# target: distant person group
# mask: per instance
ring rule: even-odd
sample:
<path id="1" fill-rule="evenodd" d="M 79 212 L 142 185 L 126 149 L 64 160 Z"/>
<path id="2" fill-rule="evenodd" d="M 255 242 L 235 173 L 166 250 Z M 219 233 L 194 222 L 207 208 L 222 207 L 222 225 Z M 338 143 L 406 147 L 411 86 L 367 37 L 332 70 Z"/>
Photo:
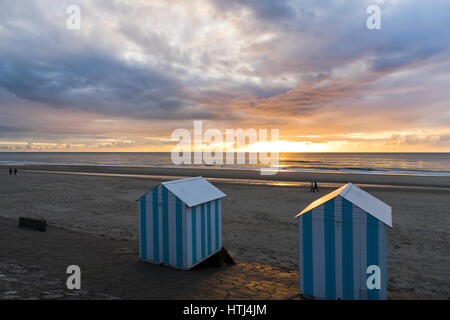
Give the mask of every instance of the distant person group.
<path id="1" fill-rule="evenodd" d="M 18 171 L 15 167 L 14 169 L 10 168 L 9 169 L 9 174 L 10 176 L 13 175 L 15 176 L 17 173 Z"/>
<path id="2" fill-rule="evenodd" d="M 319 190 L 317 182 L 313 181 L 315 182 L 311 182 L 311 185 L 310 192 L 315 192 L 315 191 L 319 192 Z"/>

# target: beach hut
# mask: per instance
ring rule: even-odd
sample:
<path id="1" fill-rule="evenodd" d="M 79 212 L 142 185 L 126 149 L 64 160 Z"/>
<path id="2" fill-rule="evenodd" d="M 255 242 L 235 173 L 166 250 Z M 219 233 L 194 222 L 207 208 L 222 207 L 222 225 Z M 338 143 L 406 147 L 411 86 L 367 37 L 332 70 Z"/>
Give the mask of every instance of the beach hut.
<path id="1" fill-rule="evenodd" d="M 140 197 L 139 201 L 140 245 L 140 258 L 145 261 L 154 263 L 167 265 L 188 270 L 222 249 L 222 199 L 226 195 L 202 177 L 191 178 L 166 182 L 161 183 L 152 190 Z"/>
<path id="2" fill-rule="evenodd" d="M 313 202 L 297 215 L 299 224 L 299 251 L 300 291 L 302 295 L 322 299 L 347 299 L 351 300 L 368 299 L 387 299 L 386 241 L 386 226 L 392 227 L 391 207 L 349 182 L 340 188 L 324 196 Z"/>

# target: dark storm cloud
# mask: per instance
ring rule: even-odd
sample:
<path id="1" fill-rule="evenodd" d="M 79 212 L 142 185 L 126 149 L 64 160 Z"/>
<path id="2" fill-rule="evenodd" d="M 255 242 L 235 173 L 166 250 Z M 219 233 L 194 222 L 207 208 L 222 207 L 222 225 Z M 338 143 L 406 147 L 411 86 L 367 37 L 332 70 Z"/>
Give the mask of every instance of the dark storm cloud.
<path id="1" fill-rule="evenodd" d="M 347 22 L 345 23 L 335 21 L 336 28 L 333 29 L 332 37 L 325 48 L 330 54 L 332 62 L 335 58 L 342 63 L 346 60 L 366 57 L 371 63 L 371 69 L 376 72 L 393 72 L 400 68 L 413 68 L 418 64 L 427 62 L 429 58 L 437 57 L 444 59 L 450 59 L 450 30 L 449 26 L 450 16 L 450 1 L 441 0 L 430 2 L 411 0 L 392 4 L 387 1 L 380 5 L 381 11 L 381 31 L 369 31 L 365 26 L 367 15 L 363 16 L 354 13 L 364 11 L 368 3 L 361 1 L 347 1 L 357 10 L 341 11 L 336 12 L 336 16 L 346 17 Z M 334 25 L 332 19 L 330 26 Z"/>
<path id="2" fill-rule="evenodd" d="M 367 58 L 372 64 L 371 69 L 376 72 L 389 71 L 426 61 L 432 57 L 443 55 L 446 59 L 450 58 L 450 2 L 445 0 L 429 2 L 414 0 L 390 4 L 388 0 L 380 5 L 382 12 L 382 30 L 372 32 L 366 28 L 366 7 L 377 2 L 356 0 L 338 1 L 334 0 L 308 1 L 254 1 L 234 0 L 227 1 L 213 0 L 220 8 L 237 10 L 244 7 L 250 9 L 260 21 L 259 29 L 270 30 L 274 27 L 266 22 L 277 22 L 280 17 L 283 22 L 276 25 L 286 33 L 280 33 L 261 47 L 268 53 L 259 63 L 259 72 L 274 75 L 290 70 L 300 73 L 317 73 L 328 74 L 335 68 L 359 59 Z M 266 9 L 274 15 L 258 13 Z M 275 10 L 279 5 L 283 10 Z M 305 38 L 314 40 L 305 42 Z"/>
<path id="3" fill-rule="evenodd" d="M 71 108 L 114 115 L 126 115 L 132 117 L 160 118 L 213 117 L 209 112 L 190 112 L 184 108 L 188 107 L 194 103 L 184 98 L 189 95 L 185 93 L 180 82 L 167 70 L 152 69 L 147 66 L 129 63 L 120 60 L 106 52 L 92 48 L 86 52 L 76 52 L 59 56 L 54 52 L 55 57 L 46 60 L 34 59 L 25 52 L 5 56 L 0 54 L 0 86 L 18 96 L 33 102 L 38 102 L 58 108 Z"/>

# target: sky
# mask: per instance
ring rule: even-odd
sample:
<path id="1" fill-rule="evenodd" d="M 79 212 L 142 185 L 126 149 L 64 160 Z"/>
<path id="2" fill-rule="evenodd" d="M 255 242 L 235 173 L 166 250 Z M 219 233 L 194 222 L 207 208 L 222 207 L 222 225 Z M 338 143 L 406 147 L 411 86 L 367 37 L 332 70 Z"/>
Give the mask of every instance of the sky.
<path id="1" fill-rule="evenodd" d="M 450 1 L 383 0 L 276 0 L 147 0 L 43 1 L 33 0 L 0 1 L 0 151 L 170 151 L 176 143 L 170 136 L 175 129 L 182 128 L 193 131 L 194 120 L 202 120 L 204 129 L 218 129 L 225 134 L 226 129 L 279 129 L 279 143 L 263 146 L 278 151 L 305 152 L 450 152 Z M 378 5 L 381 10 L 381 29 L 368 29 L 366 22 L 370 15 L 366 11 L 369 5 Z M 73 4 L 80 8 L 80 29 L 68 28 L 67 21 L 72 15 L 66 9 Z"/>

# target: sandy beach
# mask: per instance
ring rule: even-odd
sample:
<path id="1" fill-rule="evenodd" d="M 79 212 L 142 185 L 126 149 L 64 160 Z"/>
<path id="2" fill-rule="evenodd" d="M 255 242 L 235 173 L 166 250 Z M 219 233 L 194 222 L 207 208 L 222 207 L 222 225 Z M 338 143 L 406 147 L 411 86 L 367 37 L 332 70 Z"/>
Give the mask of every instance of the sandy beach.
<path id="1" fill-rule="evenodd" d="M 211 299 L 218 300 L 296 300 L 300 298 L 298 290 L 298 272 L 255 262 L 240 262 L 235 265 L 219 265 L 207 261 L 188 272 L 176 269 L 143 262 L 137 259 L 139 245 L 136 241 L 114 239 L 94 234 L 90 234 L 49 226 L 47 232 L 43 233 L 32 230 L 17 228 L 17 221 L 0 217 L 0 233 L 7 238 L 0 242 L 0 300 L 13 300 L 18 299 L 35 300 L 40 299 L 49 300 L 111 300 L 122 299 L 207 300 Z M 67 276 L 66 267 L 76 262 L 81 269 L 81 290 L 68 290 L 65 283 Z"/>
<path id="2" fill-rule="evenodd" d="M 136 199 L 164 179 L 160 177 L 141 177 L 141 175 L 175 176 L 200 176 L 230 179 L 213 183 L 227 194 L 223 206 L 223 245 L 237 261 L 262 264 L 298 272 L 298 231 L 294 215 L 314 200 L 341 184 L 351 181 L 393 207 L 393 229 L 388 229 L 388 297 L 392 299 L 450 299 L 450 256 L 448 248 L 450 236 L 450 179 L 446 177 L 358 174 L 308 173 L 283 173 L 273 176 L 260 176 L 258 171 L 114 167 L 78 166 L 22 166 L 17 176 L 9 176 L 4 166 L 0 178 L 0 218 L 16 219 L 20 216 L 38 217 L 46 219 L 51 226 L 92 235 L 135 242 L 138 238 L 138 220 Z M 254 184 L 233 183 L 233 179 L 257 179 L 299 182 L 298 186 Z M 309 193 L 308 183 L 312 180 L 319 181 L 320 193 Z M 67 174 L 54 171 L 86 173 L 101 173 L 105 175 Z M 113 176 L 117 174 L 130 174 L 135 176 Z M 9 258 L 2 254 L 2 259 Z"/>

